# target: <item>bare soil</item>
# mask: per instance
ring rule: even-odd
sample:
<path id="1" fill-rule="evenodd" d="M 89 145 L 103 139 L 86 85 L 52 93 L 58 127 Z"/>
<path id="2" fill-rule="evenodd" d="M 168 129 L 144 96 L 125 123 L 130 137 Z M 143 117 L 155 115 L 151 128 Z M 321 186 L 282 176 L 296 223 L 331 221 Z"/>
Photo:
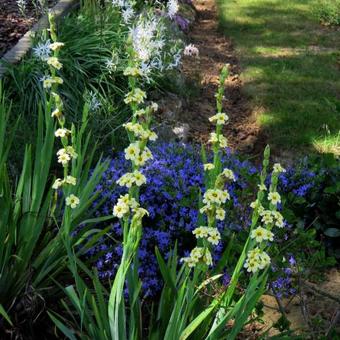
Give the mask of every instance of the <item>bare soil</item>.
<path id="1" fill-rule="evenodd" d="M 27 0 L 26 10 L 24 15 L 20 12 L 16 0 L 0 0 L 0 58 L 12 47 L 13 47 L 18 41 L 34 24 L 38 20 L 42 13 L 41 8 L 40 9 L 33 5 L 33 0 Z M 52 1 L 48 1 L 48 5 L 51 6 L 57 2 L 54 0 L 50 0 Z M 34 3 L 39 4 L 38 0 Z"/>
<path id="2" fill-rule="evenodd" d="M 254 108 L 251 108 L 247 99 L 242 90 L 243 85 L 239 75 L 240 71 L 239 63 L 235 53 L 234 48 L 230 40 L 221 33 L 218 28 L 218 21 L 215 3 L 213 0 L 194 0 L 193 3 L 197 13 L 197 19 L 188 35 L 189 42 L 195 45 L 199 50 L 199 57 L 184 57 L 182 73 L 188 78 L 195 78 L 199 80 L 199 95 L 191 100 L 184 108 L 181 118 L 182 122 L 190 126 L 189 136 L 195 141 L 200 142 L 206 142 L 213 127 L 207 119 L 214 114 L 216 110 L 215 94 L 217 89 L 219 76 L 221 69 L 225 64 L 229 64 L 229 76 L 226 83 L 226 90 L 224 104 L 224 110 L 228 115 L 230 120 L 225 129 L 225 134 L 228 138 L 229 142 L 231 148 L 242 152 L 255 154 L 262 151 L 266 140 L 255 120 Z"/>

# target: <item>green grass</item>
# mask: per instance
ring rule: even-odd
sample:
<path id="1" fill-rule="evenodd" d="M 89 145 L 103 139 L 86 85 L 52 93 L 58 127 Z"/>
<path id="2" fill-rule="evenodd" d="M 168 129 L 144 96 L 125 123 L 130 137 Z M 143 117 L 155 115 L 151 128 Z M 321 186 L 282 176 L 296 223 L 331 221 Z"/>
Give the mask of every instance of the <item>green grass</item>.
<path id="1" fill-rule="evenodd" d="M 321 26 L 315 15 L 316 0 L 219 0 L 220 27 L 227 36 L 231 37 L 240 59 L 246 94 L 250 96 L 260 126 L 269 135 L 269 143 L 280 149 L 312 149 L 322 152 L 331 152 L 340 154 L 340 142 L 339 138 L 340 118 L 340 33 L 334 29 Z"/>

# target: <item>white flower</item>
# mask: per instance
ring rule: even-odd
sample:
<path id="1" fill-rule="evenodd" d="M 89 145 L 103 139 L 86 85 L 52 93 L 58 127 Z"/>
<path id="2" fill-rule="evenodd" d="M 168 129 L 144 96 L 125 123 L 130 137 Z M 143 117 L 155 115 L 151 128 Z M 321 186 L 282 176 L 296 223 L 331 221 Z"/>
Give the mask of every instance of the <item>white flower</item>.
<path id="1" fill-rule="evenodd" d="M 235 175 L 234 174 L 232 170 L 226 168 L 226 169 L 223 170 L 222 174 L 228 179 L 233 180 L 231 181 L 236 181 Z"/>
<path id="2" fill-rule="evenodd" d="M 63 184 L 63 180 L 59 178 L 57 178 L 52 186 L 53 189 L 58 190 Z"/>
<path id="3" fill-rule="evenodd" d="M 173 18 L 176 14 L 177 13 L 179 8 L 178 1 L 176 0 L 169 0 L 167 4 L 167 8 L 168 16 L 171 18 Z"/>
<path id="4" fill-rule="evenodd" d="M 60 128 L 55 131 L 55 136 L 58 137 L 62 138 L 64 137 L 72 131 L 69 130 L 64 128 Z"/>
<path id="5" fill-rule="evenodd" d="M 277 192 L 270 192 L 268 195 L 268 200 L 274 205 L 278 205 L 276 204 L 281 203 L 281 198 L 279 193 Z"/>
<path id="6" fill-rule="evenodd" d="M 49 57 L 47 60 L 47 64 L 58 70 L 60 70 L 62 68 L 62 64 L 60 62 L 57 57 Z"/>
<path id="7" fill-rule="evenodd" d="M 66 205 L 71 207 L 73 209 L 77 207 L 79 205 L 80 201 L 78 197 L 72 194 L 70 195 L 66 198 Z"/>
<path id="8" fill-rule="evenodd" d="M 133 173 L 133 177 L 134 181 L 138 187 L 139 186 L 140 186 L 146 183 L 146 178 L 140 171 L 136 170 Z"/>
<path id="9" fill-rule="evenodd" d="M 214 164 L 211 163 L 207 163 L 203 165 L 205 171 L 211 170 L 215 168 Z"/>
<path id="10" fill-rule="evenodd" d="M 208 121 L 212 122 L 216 122 L 217 125 L 225 125 L 229 119 L 229 117 L 224 113 L 218 113 L 208 119 L 210 120 Z"/>
<path id="11" fill-rule="evenodd" d="M 129 23 L 134 16 L 134 10 L 130 7 L 128 7 L 122 10 L 122 15 L 124 23 Z"/>
<path id="12" fill-rule="evenodd" d="M 194 44 L 191 44 L 187 45 L 184 49 L 184 55 L 189 56 L 193 56 L 198 57 L 199 53 L 199 52 L 198 48 L 193 45 Z"/>
<path id="13" fill-rule="evenodd" d="M 273 172 L 276 173 L 283 173 L 287 171 L 278 163 L 275 163 L 273 166 Z"/>
<path id="14" fill-rule="evenodd" d="M 262 227 L 258 227 L 251 232 L 251 238 L 256 240 L 256 242 L 260 243 L 265 240 L 272 241 L 273 241 L 273 236 L 274 236 L 272 232 Z"/>
<path id="15" fill-rule="evenodd" d="M 216 211 L 216 219 L 219 220 L 223 221 L 225 218 L 225 210 L 221 208 L 218 208 Z"/>
<path id="16" fill-rule="evenodd" d="M 89 107 L 91 111 L 96 111 L 100 108 L 101 104 L 101 103 L 94 92 L 91 91 L 89 94 Z"/>
<path id="17" fill-rule="evenodd" d="M 219 245 L 218 244 L 221 238 L 219 231 L 215 228 L 209 228 L 209 235 L 208 240 L 211 244 L 215 245 Z"/>
<path id="18" fill-rule="evenodd" d="M 115 62 L 111 59 L 107 58 L 109 59 L 106 59 L 105 63 L 105 67 L 106 67 L 110 74 L 116 70 L 116 66 Z"/>
<path id="19" fill-rule="evenodd" d="M 51 44 L 50 43 L 49 48 L 54 51 L 55 51 L 59 49 L 64 46 L 64 43 L 60 42 L 55 42 Z"/>
<path id="20" fill-rule="evenodd" d="M 64 181 L 65 181 L 65 183 L 75 186 L 77 181 L 76 178 L 70 175 L 66 176 L 66 177 Z"/>
<path id="21" fill-rule="evenodd" d="M 32 48 L 34 56 L 44 61 L 45 61 L 50 57 L 51 53 L 51 51 L 49 47 L 50 45 L 50 40 L 47 40 L 47 41 L 43 43 L 43 42 L 37 44 L 36 46 Z"/>
<path id="22" fill-rule="evenodd" d="M 113 215 L 119 218 L 119 219 L 123 217 L 123 216 L 129 212 L 129 208 L 128 204 L 122 203 L 124 202 L 120 202 L 114 206 L 113 211 Z"/>

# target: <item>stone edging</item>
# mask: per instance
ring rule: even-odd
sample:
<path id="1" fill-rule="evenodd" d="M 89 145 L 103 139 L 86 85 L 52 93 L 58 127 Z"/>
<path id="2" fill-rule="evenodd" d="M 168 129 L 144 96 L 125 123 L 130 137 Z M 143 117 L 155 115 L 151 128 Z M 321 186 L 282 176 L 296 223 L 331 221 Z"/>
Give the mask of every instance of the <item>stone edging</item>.
<path id="1" fill-rule="evenodd" d="M 13 64 L 18 63 L 26 54 L 30 50 L 32 46 L 32 41 L 31 37 L 37 32 L 43 29 L 48 28 L 48 19 L 47 14 L 44 14 L 33 27 L 22 36 L 15 46 L 14 46 L 8 51 L 4 55 L 0 60 L 0 79 L 6 71 L 6 67 L 1 63 L 3 62 Z M 78 4 L 78 0 L 61 0 L 49 11 L 55 14 L 56 18 L 66 15 L 74 6 Z"/>

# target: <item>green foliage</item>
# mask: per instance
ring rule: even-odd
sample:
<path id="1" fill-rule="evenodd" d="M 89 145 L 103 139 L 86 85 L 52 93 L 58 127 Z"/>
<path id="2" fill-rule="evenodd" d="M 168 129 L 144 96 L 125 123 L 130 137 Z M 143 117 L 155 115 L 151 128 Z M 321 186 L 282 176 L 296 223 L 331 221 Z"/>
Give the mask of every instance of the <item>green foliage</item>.
<path id="1" fill-rule="evenodd" d="M 340 0 L 318 0 L 314 10 L 316 15 L 318 19 L 322 24 L 329 25 L 340 25 Z"/>
<path id="2" fill-rule="evenodd" d="M 65 115 L 75 123 L 79 124 L 82 118 L 81 114 L 84 103 L 91 100 L 89 93 L 95 94 L 100 104 L 97 110 L 91 110 L 90 121 L 93 138 L 106 143 L 112 141 L 116 146 L 121 144 L 119 128 L 129 117 L 129 113 L 122 104 L 123 95 L 126 91 L 127 83 L 122 75 L 122 71 L 126 65 L 126 58 L 123 52 L 127 33 L 120 24 L 120 19 L 116 12 L 110 8 L 100 11 L 89 11 L 86 5 L 77 13 L 73 13 L 66 17 L 58 29 L 59 40 L 64 42 L 65 46 L 60 54 L 60 59 L 64 65 L 60 74 L 64 81 L 61 95 L 64 100 Z M 36 58 L 32 52 L 20 65 L 9 66 L 5 82 L 7 93 L 14 103 L 14 113 L 20 113 L 22 117 L 20 131 L 30 131 L 17 136 L 22 145 L 28 141 L 32 141 L 32 132 L 36 123 L 36 118 L 34 114 L 37 110 L 40 101 L 44 100 L 44 92 L 42 85 L 41 78 L 47 74 L 47 64 Z M 116 61 L 115 70 L 110 74 L 106 67 L 106 61 L 114 57 Z M 47 39 L 46 32 L 41 32 L 35 39 L 35 45 L 40 41 Z M 110 131 L 110 138 L 107 137 Z M 32 129 L 24 128 L 28 126 Z"/>
<path id="3" fill-rule="evenodd" d="M 75 143 L 79 156 L 74 165 L 74 174 L 79 180 L 77 188 L 81 203 L 68 218 L 68 225 L 65 224 L 65 217 L 68 209 L 61 203 L 56 202 L 56 196 L 52 191 L 51 160 L 52 162 L 55 125 L 51 116 L 51 106 L 47 103 L 41 106 L 38 117 L 37 138 L 34 146 L 27 145 L 23 160 L 22 169 L 18 179 L 13 178 L 8 168 L 8 156 L 12 149 L 11 143 L 14 136 L 14 129 L 9 129 L 8 121 L 10 112 L 7 107 L 5 97 L 0 90 L 0 215 L 0 252 L 1 256 L 0 289 L 1 313 L 11 325 L 10 319 L 16 312 L 26 295 L 30 296 L 30 300 L 33 305 L 37 297 L 44 294 L 46 287 L 50 287 L 52 281 L 64 268 L 67 256 L 66 250 L 63 244 L 63 239 L 66 231 L 71 245 L 77 246 L 78 256 L 91 247 L 96 238 L 88 239 L 88 235 L 97 235 L 97 239 L 107 231 L 97 231 L 92 228 L 93 224 L 112 217 L 106 217 L 91 219 L 93 212 L 90 208 L 95 197 L 94 190 L 107 166 L 106 162 L 99 161 L 90 174 L 93 157 L 93 152 L 89 148 L 89 135 L 85 138 L 86 114 Z M 85 229 L 71 238 L 69 234 L 74 232 L 80 224 L 86 225 Z M 31 306 L 26 305 L 26 313 L 42 313 Z"/>

